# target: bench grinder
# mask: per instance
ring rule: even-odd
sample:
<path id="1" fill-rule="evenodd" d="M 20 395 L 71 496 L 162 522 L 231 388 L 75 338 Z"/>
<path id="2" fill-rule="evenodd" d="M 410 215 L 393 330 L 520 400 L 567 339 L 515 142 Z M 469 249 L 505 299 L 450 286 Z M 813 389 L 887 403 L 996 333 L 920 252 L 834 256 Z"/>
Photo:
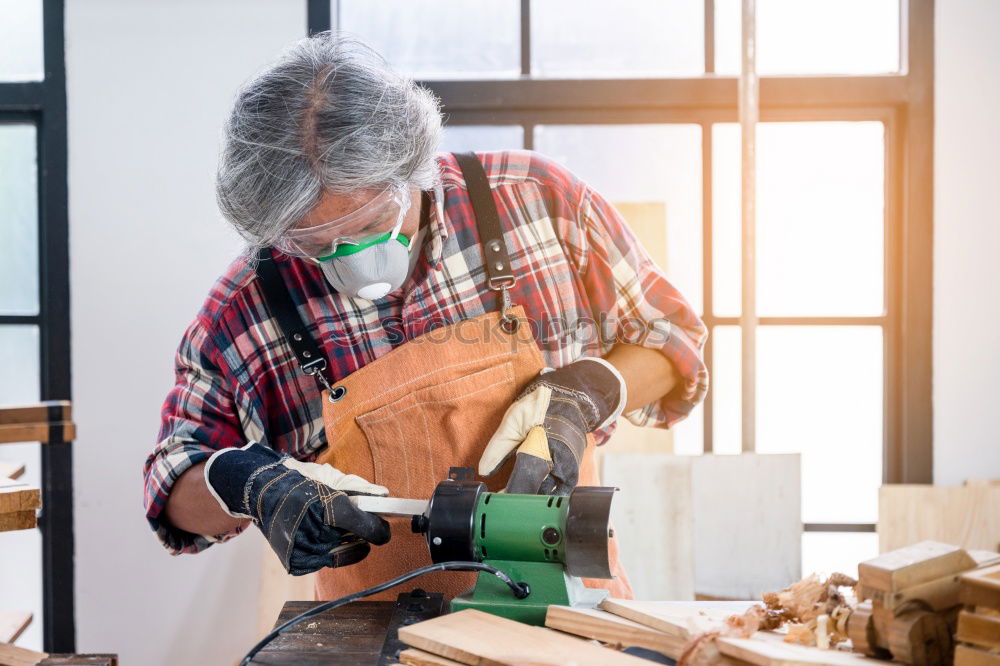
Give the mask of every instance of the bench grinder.
<path id="1" fill-rule="evenodd" d="M 483 483 L 474 481 L 472 469 L 453 467 L 448 479 L 439 483 L 429 502 L 414 502 L 413 507 L 427 506 L 421 514 L 412 516 L 412 531 L 425 534 L 432 562 L 467 561 L 482 562 L 504 571 L 514 579 L 528 584 L 530 591 L 525 599 L 514 599 L 509 588 L 494 575 L 480 571 L 475 586 L 451 601 L 452 611 L 473 608 L 526 623 L 543 625 L 548 604 L 594 607 L 607 596 L 608 591 L 584 587 L 580 577 L 612 579 L 609 561 L 610 509 L 615 487 L 576 487 L 569 496 L 523 495 L 490 492 Z M 380 514 L 378 506 L 384 498 L 365 498 L 357 504 L 361 508 Z"/>

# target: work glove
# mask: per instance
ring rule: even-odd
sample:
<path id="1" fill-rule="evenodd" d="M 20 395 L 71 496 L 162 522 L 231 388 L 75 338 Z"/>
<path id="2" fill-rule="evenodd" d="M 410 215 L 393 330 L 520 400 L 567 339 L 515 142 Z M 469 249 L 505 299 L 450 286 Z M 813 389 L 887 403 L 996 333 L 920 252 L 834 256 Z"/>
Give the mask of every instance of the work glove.
<path id="1" fill-rule="evenodd" d="M 380 517 L 357 509 L 349 500 L 349 495 L 365 494 L 387 496 L 388 488 L 370 483 L 357 476 L 344 474 L 330 465 L 302 462 L 280 454 L 254 441 L 241 448 L 227 448 L 213 454 L 204 468 L 204 475 L 210 491 L 228 515 L 239 518 L 250 518 L 263 533 L 285 569 L 293 575 L 301 575 L 327 567 L 347 566 L 365 558 L 370 550 L 369 542 L 380 546 L 390 540 L 389 524 Z"/>
<path id="2" fill-rule="evenodd" d="M 568 495 L 577 484 L 588 433 L 601 429 L 616 420 L 622 411 L 627 399 L 626 387 L 620 373 L 608 362 L 599 358 L 584 358 L 559 369 L 542 371 L 524 390 L 506 412 L 497 430 L 489 442 L 479 462 L 480 476 L 490 476 L 498 472 L 513 454 L 515 461 L 506 489 L 507 493 Z"/>

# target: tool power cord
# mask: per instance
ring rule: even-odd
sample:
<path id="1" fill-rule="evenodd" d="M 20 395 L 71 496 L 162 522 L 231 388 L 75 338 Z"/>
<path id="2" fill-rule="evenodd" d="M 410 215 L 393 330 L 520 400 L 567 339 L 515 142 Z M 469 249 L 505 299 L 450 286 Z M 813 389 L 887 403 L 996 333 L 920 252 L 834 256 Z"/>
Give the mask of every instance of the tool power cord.
<path id="1" fill-rule="evenodd" d="M 511 589 L 516 599 L 525 599 L 530 593 L 530 588 L 526 582 L 516 582 L 506 573 L 499 569 L 479 562 L 465 561 L 454 561 L 425 566 L 411 571 L 378 585 L 340 598 L 323 603 L 289 620 L 273 630 L 254 646 L 240 662 L 240 666 L 248 666 L 257 653 L 281 633 L 309 618 L 359 599 L 376 594 L 425 574 L 437 571 L 455 570 L 462 571 L 484 571 L 496 576 Z"/>

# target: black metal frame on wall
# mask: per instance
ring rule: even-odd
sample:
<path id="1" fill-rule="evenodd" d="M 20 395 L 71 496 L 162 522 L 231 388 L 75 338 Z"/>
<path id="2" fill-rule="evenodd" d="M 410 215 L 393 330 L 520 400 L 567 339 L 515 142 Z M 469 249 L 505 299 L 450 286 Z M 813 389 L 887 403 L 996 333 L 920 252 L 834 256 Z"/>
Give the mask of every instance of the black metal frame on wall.
<path id="1" fill-rule="evenodd" d="M 64 44 L 64 0 L 43 0 L 44 80 L 28 82 L 0 83 L 0 123 L 27 123 L 35 125 L 37 139 L 39 311 L 37 315 L 0 315 L 0 325 L 38 325 L 40 337 L 40 400 L 71 399 L 69 297 L 67 142 Z M 51 442 L 41 445 L 42 507 L 39 522 L 42 538 L 43 576 L 43 641 L 45 650 L 51 652 L 75 652 L 74 549 L 72 471 L 72 448 L 70 442 Z"/>
<path id="2" fill-rule="evenodd" d="M 760 317 L 759 325 L 823 326 L 868 325 L 883 329 L 884 382 L 883 481 L 887 483 L 929 483 L 932 479 L 931 379 L 933 126 L 933 0 L 900 0 L 900 73 L 851 76 L 762 76 L 760 82 L 760 121 L 879 121 L 885 126 L 885 310 L 881 315 L 845 317 Z M 737 121 L 737 78 L 714 74 L 714 0 L 704 0 L 705 24 L 704 56 L 706 76 L 690 78 L 597 79 L 531 78 L 530 0 L 521 0 L 521 77 L 517 79 L 475 80 L 431 80 L 419 82 L 439 95 L 450 125 L 521 125 L 526 148 L 533 148 L 534 127 L 541 124 L 613 124 L 696 123 L 702 128 L 702 204 L 704 321 L 710 327 L 740 325 L 739 318 L 713 315 L 712 255 L 712 125 Z M 336 1 L 307 0 L 309 35 L 338 25 Z M 874 523 L 806 523 L 806 532 L 873 532 Z M 713 450 L 711 391 L 705 402 L 704 423 L 705 452 Z M 713 360 L 711 335 L 704 354 L 711 372 Z"/>

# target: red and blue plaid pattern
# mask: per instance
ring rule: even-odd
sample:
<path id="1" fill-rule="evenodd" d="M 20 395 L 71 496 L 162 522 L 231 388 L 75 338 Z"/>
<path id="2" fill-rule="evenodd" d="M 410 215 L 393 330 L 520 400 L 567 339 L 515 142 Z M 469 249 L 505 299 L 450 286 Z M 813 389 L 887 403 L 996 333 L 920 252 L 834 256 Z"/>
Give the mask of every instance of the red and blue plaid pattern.
<path id="1" fill-rule="evenodd" d="M 704 396 L 709 382 L 700 352 L 708 333 L 697 315 L 651 260 L 615 209 L 603 197 L 555 162 L 530 151 L 480 153 L 496 200 L 517 283 L 510 291 L 513 303 L 523 306 L 547 365 L 557 368 L 585 356 L 603 356 L 618 342 L 661 349 L 684 381 L 672 394 L 626 416 L 635 424 L 666 427 L 684 418 Z M 159 441 L 144 465 L 146 518 L 171 553 L 196 552 L 237 533 L 208 537 L 174 529 L 159 519 L 172 486 L 181 473 L 223 447 L 241 446 L 251 439 L 299 459 L 311 460 L 326 444 L 316 380 L 302 373 L 266 305 L 253 270 L 244 259 L 237 259 L 212 288 L 205 303 L 181 341 L 176 358 L 176 384 L 163 405 Z M 277 254 L 276 262 L 304 321 L 312 322 L 311 333 L 323 346 L 329 362 L 328 376 L 332 382 L 358 370 L 400 344 L 431 330 L 498 309 L 498 293 L 487 288 L 473 210 L 460 169 L 451 154 L 440 154 L 441 184 L 434 190 L 423 253 L 404 288 L 375 303 L 334 293 L 315 264 Z M 614 426 L 596 435 L 599 444 L 607 440 Z"/>

